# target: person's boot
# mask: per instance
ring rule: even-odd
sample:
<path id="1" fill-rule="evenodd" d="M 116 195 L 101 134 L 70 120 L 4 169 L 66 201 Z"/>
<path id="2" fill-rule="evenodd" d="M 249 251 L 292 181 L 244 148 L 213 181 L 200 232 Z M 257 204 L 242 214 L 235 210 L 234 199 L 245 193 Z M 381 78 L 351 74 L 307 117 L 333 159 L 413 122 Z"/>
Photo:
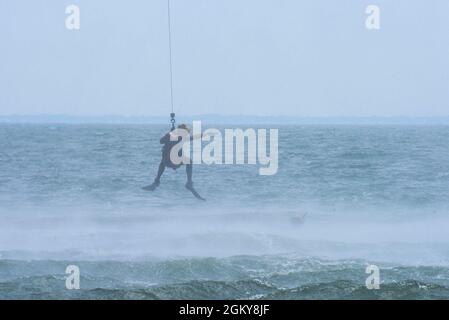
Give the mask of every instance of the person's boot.
<path id="1" fill-rule="evenodd" d="M 188 181 L 185 186 L 188 190 L 193 190 L 193 182 L 192 181 Z"/>
<path id="2" fill-rule="evenodd" d="M 192 193 L 197 199 L 205 201 L 205 199 L 201 197 L 193 187 L 193 183 L 192 181 L 188 181 L 185 186 L 188 190 L 192 192 Z"/>
<path id="3" fill-rule="evenodd" d="M 145 187 L 143 187 L 143 189 L 149 191 L 153 191 L 160 185 L 160 181 L 156 180 L 153 182 L 154 183 Z"/>

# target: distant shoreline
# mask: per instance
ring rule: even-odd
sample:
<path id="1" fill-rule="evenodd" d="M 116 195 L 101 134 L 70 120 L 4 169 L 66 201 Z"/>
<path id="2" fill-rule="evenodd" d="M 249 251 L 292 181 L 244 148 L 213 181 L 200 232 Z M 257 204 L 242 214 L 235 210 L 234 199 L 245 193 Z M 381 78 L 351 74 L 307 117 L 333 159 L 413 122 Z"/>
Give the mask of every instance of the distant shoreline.
<path id="1" fill-rule="evenodd" d="M 365 117 L 308 117 L 286 116 L 255 116 L 223 115 L 197 115 L 195 116 L 178 116 L 177 122 L 185 122 L 190 123 L 196 120 L 200 120 L 207 124 L 268 124 L 291 125 L 393 125 L 449 125 L 449 116 L 443 117 Z M 103 116 L 81 116 L 59 115 L 10 115 L 8 116 L 0 116 L 0 124 L 44 124 L 48 123 L 71 124 L 165 124 L 169 123 L 169 115 L 165 116 L 119 116 L 115 115 Z"/>

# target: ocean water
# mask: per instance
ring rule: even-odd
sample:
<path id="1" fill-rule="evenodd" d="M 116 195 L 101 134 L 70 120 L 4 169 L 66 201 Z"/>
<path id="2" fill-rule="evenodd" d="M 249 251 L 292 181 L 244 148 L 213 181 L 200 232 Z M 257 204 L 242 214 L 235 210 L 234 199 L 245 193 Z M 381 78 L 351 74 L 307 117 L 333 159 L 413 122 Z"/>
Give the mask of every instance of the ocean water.
<path id="1" fill-rule="evenodd" d="M 0 299 L 19 299 L 448 299 L 449 292 L 449 128 L 445 126 L 348 126 L 260 126 L 279 129 L 279 170 L 275 176 L 259 176 L 259 165 L 198 165 L 194 167 L 194 186 L 208 201 L 197 201 L 184 187 L 186 178 L 184 168 L 165 171 L 160 187 L 152 193 L 140 188 L 152 182 L 160 159 L 159 139 L 168 127 L 157 125 L 0 124 Z M 77 265 L 81 272 L 81 290 L 67 290 L 65 286 L 67 265 Z M 380 270 L 380 290 L 368 290 L 365 285 L 367 265 L 377 265 Z"/>

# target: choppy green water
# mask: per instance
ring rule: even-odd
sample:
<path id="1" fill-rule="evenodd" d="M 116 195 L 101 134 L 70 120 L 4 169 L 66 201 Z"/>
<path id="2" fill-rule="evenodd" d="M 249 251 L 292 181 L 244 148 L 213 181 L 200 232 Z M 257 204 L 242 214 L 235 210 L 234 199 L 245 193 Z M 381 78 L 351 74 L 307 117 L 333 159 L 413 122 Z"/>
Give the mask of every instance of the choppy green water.
<path id="1" fill-rule="evenodd" d="M 383 265 L 382 276 L 384 280 L 379 290 L 368 290 L 365 286 L 365 264 L 360 261 L 328 261 L 309 258 L 297 258 L 293 256 L 237 256 L 229 258 L 204 258 L 171 260 L 152 262 L 126 262 L 108 261 L 82 262 L 78 263 L 83 275 L 81 279 L 81 290 L 66 290 L 65 285 L 65 275 L 61 270 L 74 261 L 4 261 L 0 262 L 2 281 L 0 288 L 0 298 L 5 299 L 23 298 L 32 299 L 447 299 L 449 292 L 449 270 L 444 267 L 398 267 Z"/>

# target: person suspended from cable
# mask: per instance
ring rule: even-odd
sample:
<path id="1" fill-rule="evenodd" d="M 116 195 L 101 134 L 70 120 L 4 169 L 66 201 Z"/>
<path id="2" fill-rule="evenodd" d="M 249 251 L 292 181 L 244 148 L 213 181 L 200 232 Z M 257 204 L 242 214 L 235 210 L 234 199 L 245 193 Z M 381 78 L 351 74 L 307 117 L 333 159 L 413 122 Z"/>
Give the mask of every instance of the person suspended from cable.
<path id="1" fill-rule="evenodd" d="M 188 155 L 184 155 L 182 146 L 183 136 L 189 136 L 191 137 L 186 139 L 191 142 L 195 139 L 201 139 L 203 135 L 190 136 L 190 130 L 187 125 L 181 123 L 178 127 L 178 130 L 175 130 L 174 122 L 172 120 L 172 130 L 164 135 L 160 140 L 160 144 L 162 144 L 162 158 L 160 162 L 157 174 L 152 184 L 143 188 L 144 190 L 153 191 L 160 185 L 160 180 L 166 168 L 171 168 L 175 171 L 185 163 L 186 169 L 187 182 L 185 187 L 194 194 L 193 195 L 199 199 L 204 200 L 196 191 L 193 186 L 192 173 L 193 175 L 193 166 Z M 177 159 L 183 159 L 179 162 L 174 160 L 173 157 L 172 150 L 176 145 L 178 150 Z"/>

